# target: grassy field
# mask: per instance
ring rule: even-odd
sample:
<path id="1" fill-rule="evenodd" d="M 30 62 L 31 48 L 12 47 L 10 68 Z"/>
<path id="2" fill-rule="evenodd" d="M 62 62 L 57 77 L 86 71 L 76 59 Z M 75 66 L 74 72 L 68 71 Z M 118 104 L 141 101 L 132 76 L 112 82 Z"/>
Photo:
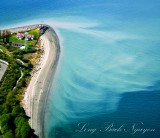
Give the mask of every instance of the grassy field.
<path id="1" fill-rule="evenodd" d="M 35 44 L 39 36 L 40 31 L 36 29 L 28 31 L 28 34 L 34 35 L 34 40 L 30 41 L 27 41 L 27 44 L 28 46 L 33 45 Z M 23 44 L 25 43 L 24 39 L 22 40 L 18 40 L 17 38 L 17 34 L 13 34 L 10 38 L 10 42 L 17 42 Z"/>
<path id="2" fill-rule="evenodd" d="M 35 39 L 38 39 L 40 32 L 38 29 L 33 29 L 35 30 L 31 30 L 27 33 L 33 35 L 34 35 Z"/>

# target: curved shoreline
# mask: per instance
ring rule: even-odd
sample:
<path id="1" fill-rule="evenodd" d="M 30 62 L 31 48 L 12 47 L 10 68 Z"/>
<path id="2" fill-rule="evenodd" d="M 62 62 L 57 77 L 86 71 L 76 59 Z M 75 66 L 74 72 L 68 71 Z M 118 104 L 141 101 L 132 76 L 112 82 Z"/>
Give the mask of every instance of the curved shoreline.
<path id="1" fill-rule="evenodd" d="M 32 77 L 24 97 L 23 102 L 26 113 L 31 118 L 29 122 L 31 126 L 35 131 L 35 134 L 39 136 L 40 138 L 44 138 L 44 122 L 45 112 L 45 108 L 50 87 L 50 81 L 53 79 L 56 69 L 59 58 L 60 53 L 60 49 L 59 40 L 54 30 L 49 26 L 47 26 L 48 28 L 45 32 L 40 38 L 41 42 L 41 46 L 42 45 L 44 50 L 44 54 L 41 59 L 38 66 L 37 65 L 38 71 L 34 73 Z"/>

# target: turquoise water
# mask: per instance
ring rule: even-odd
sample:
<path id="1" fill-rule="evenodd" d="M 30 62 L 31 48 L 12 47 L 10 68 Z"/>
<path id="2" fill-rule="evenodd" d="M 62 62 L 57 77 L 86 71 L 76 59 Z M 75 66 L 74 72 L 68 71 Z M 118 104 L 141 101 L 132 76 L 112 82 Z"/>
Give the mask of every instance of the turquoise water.
<path id="1" fill-rule="evenodd" d="M 53 81 L 46 109 L 45 126 L 45 136 L 48 138 L 98 138 L 103 138 L 107 137 L 112 138 L 127 138 L 131 137 L 142 138 L 160 138 L 160 102 L 159 98 L 160 94 L 160 53 L 159 55 L 160 47 L 160 30 L 160 2 L 157 0 L 153 1 L 145 0 L 136 0 L 132 1 L 124 0 L 115 0 L 111 1 L 100 0 L 97 2 L 90 0 L 86 1 L 82 0 L 72 1 L 74 0 L 65 0 L 61 1 L 55 0 L 37 1 L 18 0 L 13 2 L 1 2 L 3 6 L 0 9 L 0 27 L 6 27 L 37 23 L 46 23 L 52 26 L 57 32 L 61 42 L 62 53 L 54 81 Z M 137 128 L 139 128 L 139 132 L 132 133 Z M 142 134 L 144 129 L 149 130 Z M 121 130 L 116 130 L 121 127 Z"/>

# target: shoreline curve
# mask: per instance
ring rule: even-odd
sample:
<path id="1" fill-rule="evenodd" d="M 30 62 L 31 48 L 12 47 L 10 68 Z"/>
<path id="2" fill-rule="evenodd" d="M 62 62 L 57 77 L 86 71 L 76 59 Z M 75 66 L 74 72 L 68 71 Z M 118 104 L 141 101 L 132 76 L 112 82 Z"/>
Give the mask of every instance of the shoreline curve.
<path id="1" fill-rule="evenodd" d="M 53 80 L 56 70 L 60 55 L 60 46 L 58 37 L 56 33 L 50 26 L 46 25 L 44 25 L 48 28 L 40 38 L 42 48 L 44 51 L 44 53 L 41 58 L 40 61 L 36 67 L 39 70 L 33 74 L 31 79 L 24 96 L 23 102 L 23 106 L 25 110 L 26 114 L 26 115 L 30 117 L 29 123 L 31 127 L 31 128 L 35 130 L 35 134 L 41 138 L 43 138 L 45 137 L 44 126 L 45 110 L 47 99 L 49 93 L 50 87 L 50 82 Z"/>

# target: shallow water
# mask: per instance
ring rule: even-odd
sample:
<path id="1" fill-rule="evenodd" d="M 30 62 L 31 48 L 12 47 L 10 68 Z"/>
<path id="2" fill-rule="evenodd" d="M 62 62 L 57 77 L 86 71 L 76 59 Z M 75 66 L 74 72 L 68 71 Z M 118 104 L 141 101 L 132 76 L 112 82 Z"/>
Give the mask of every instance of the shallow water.
<path id="1" fill-rule="evenodd" d="M 81 0 L 76 1 L 71 0 L 55 1 L 48 0 L 44 1 L 39 1 L 35 0 L 32 2 L 24 0 L 20 1 L 18 0 L 15 2 L 7 2 L 2 1 L 3 6 L 0 9 L 1 16 L 0 19 L 0 27 L 6 27 L 37 23 L 45 23 L 50 25 L 55 28 L 60 39 L 62 52 L 56 75 L 52 85 L 47 105 L 45 123 L 45 134 L 47 138 L 55 137 L 59 138 L 63 137 L 68 138 L 73 137 L 77 138 L 86 137 L 108 137 L 112 138 L 121 137 L 142 137 L 146 138 L 148 137 L 159 138 L 160 121 L 159 117 L 160 113 L 159 106 L 160 87 L 159 83 L 160 77 L 160 54 L 159 56 L 160 46 L 159 32 L 160 26 L 160 3 L 156 0 L 152 2 L 148 0 L 137 0 L 133 1 L 121 0 L 111 1 L 99 0 L 98 3 L 92 0 L 85 1 Z M 113 124 L 117 128 L 124 124 L 125 131 L 108 133 L 108 131 L 103 132 L 99 131 L 109 124 Z M 140 128 L 156 129 L 155 131 L 142 134 L 139 132 L 133 135 L 132 130 L 135 123 Z M 97 129 L 92 135 L 90 132 L 90 126 Z M 86 124 L 86 130 L 79 130 Z"/>

